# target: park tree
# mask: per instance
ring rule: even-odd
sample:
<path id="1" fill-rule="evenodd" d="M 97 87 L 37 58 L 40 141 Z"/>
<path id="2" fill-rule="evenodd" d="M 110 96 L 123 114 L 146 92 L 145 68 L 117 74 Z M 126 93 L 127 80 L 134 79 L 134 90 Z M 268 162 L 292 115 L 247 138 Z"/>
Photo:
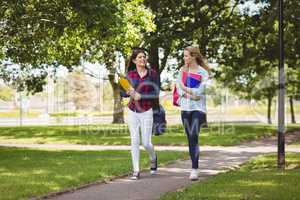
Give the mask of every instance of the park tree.
<path id="1" fill-rule="evenodd" d="M 294 100 L 300 100 L 300 2 L 292 0 L 285 2 L 285 30 L 284 34 L 285 38 L 285 48 L 286 64 L 288 68 L 287 71 L 287 93 L 288 97 L 291 116 L 291 122 L 296 123 L 294 104 Z"/>
<path id="2" fill-rule="evenodd" d="M 41 91 L 46 82 L 45 80 L 49 72 L 49 68 L 54 69 L 54 74 L 56 69 L 60 66 L 65 66 L 71 71 L 81 63 L 81 60 L 94 61 L 104 63 L 110 72 L 110 81 L 114 76 L 115 60 L 114 56 L 116 51 L 120 51 L 126 56 L 132 47 L 140 43 L 144 34 L 154 27 L 151 23 L 151 13 L 143 7 L 141 0 L 122 1 L 120 0 L 60 0 L 48 1 L 46 0 L 36 1 L 5 0 L 0 2 L 0 60 L 2 61 L 0 74 L 1 78 L 7 82 L 16 84 L 18 89 L 34 93 Z M 118 87 L 115 80 L 112 83 L 114 89 L 115 105 L 116 110 L 113 122 L 124 122 L 123 117 L 120 100 L 118 93 Z M 23 76 L 10 76 L 12 72 L 7 70 L 7 66 L 15 64 L 20 66 L 17 71 L 21 72 Z M 38 71 L 33 77 L 30 73 L 24 75 L 23 71 L 32 71 L 31 69 Z"/>
<path id="3" fill-rule="evenodd" d="M 289 108 L 291 115 L 291 123 L 296 123 L 295 111 L 294 106 L 294 100 L 300 100 L 300 70 L 298 69 L 294 69 L 289 67 L 287 70 L 287 85 L 286 90 L 288 98 Z"/>
<path id="4" fill-rule="evenodd" d="M 6 85 L 2 84 L 0 84 L 0 99 L 4 101 L 8 101 L 12 100 L 15 94 L 14 90 Z"/>
<path id="5" fill-rule="evenodd" d="M 278 86 L 277 76 L 279 48 L 278 43 L 278 1 L 255 1 L 261 5 L 255 14 L 247 12 L 240 14 L 240 19 L 236 18 L 238 23 L 232 22 L 234 26 L 228 27 L 228 31 L 222 32 L 224 44 L 220 51 L 218 58 L 218 62 L 220 66 L 216 74 L 217 79 L 223 83 L 242 97 L 260 100 L 267 99 L 268 108 L 267 113 L 268 122 L 271 123 L 271 109 L 272 101 L 277 94 Z M 290 100 L 291 109 L 293 112 L 293 99 L 297 94 L 299 86 L 297 75 L 300 68 L 296 66 L 299 64 L 299 48 L 297 45 L 299 42 L 299 4 L 295 1 L 290 1 L 285 4 L 287 12 L 285 12 L 285 40 L 286 64 L 288 67 L 287 90 Z M 293 120 L 293 113 L 291 111 Z"/>
<path id="6" fill-rule="evenodd" d="M 230 23 L 230 19 L 239 4 L 244 2 L 239 0 L 233 3 L 229 0 L 213 1 L 206 0 L 202 1 L 192 0 L 185 0 L 181 1 L 175 0 L 161 0 L 157 1 L 151 0 L 145 0 L 144 2 L 146 6 L 150 8 L 155 16 L 154 20 L 156 27 L 155 31 L 145 38 L 145 45 L 149 50 L 150 63 L 158 71 L 159 75 L 165 68 L 169 71 L 176 70 L 183 63 L 180 63 L 176 66 L 167 65 L 167 58 L 174 57 L 181 61 L 182 49 L 188 45 L 197 44 L 199 47 L 201 52 L 208 57 L 215 57 L 220 44 L 216 39 L 219 37 L 220 29 L 227 29 L 227 24 Z M 159 50 L 161 50 L 163 54 L 159 55 Z"/>
<path id="7" fill-rule="evenodd" d="M 261 13 L 249 13 L 249 11 L 242 12 L 235 12 L 235 15 L 231 19 L 231 23 L 229 23 L 228 29 L 222 29 L 219 39 L 222 44 L 217 59 L 219 66 L 216 72 L 216 78 L 237 94 L 242 98 L 249 99 L 262 100 L 267 99 L 268 108 L 267 111 L 267 115 L 268 123 L 271 123 L 271 109 L 272 101 L 276 93 L 276 81 L 273 73 L 276 68 L 276 60 L 275 56 L 276 43 L 273 42 L 276 38 L 269 18 L 263 18 Z"/>
<path id="8" fill-rule="evenodd" d="M 133 1 L 129 1 L 125 3 L 120 5 L 122 8 L 120 14 L 119 12 L 120 18 L 119 25 L 114 27 L 110 29 L 112 36 L 98 44 L 93 46 L 93 50 L 90 57 L 87 57 L 87 60 L 94 62 L 98 62 L 103 63 L 108 71 L 108 79 L 110 83 L 113 90 L 114 107 L 113 116 L 113 123 L 124 123 L 124 115 L 122 99 L 120 96 L 120 87 L 117 80 L 116 72 L 121 70 L 118 62 L 119 57 L 123 56 L 126 60 L 129 57 L 132 49 L 134 47 L 140 46 L 145 36 L 155 29 L 155 25 L 153 23 L 153 19 L 154 17 L 149 9 L 148 9 L 143 5 L 143 1 L 139 0 L 135 0 Z"/>
<path id="9" fill-rule="evenodd" d="M 299 79 L 300 67 L 300 50 L 299 46 L 300 42 L 300 4 L 297 0 L 292 0 L 284 3 L 284 42 L 285 48 L 284 48 L 286 72 L 286 93 L 288 97 L 291 114 L 291 119 L 292 123 L 296 123 L 294 112 L 294 105 L 293 101 L 299 97 L 299 91 L 300 83 Z M 264 47 L 266 46 L 264 54 L 267 60 L 273 60 L 275 64 L 274 68 L 277 68 L 278 64 L 279 47 L 278 44 L 278 2 L 273 0 L 269 0 L 265 1 L 261 1 L 266 5 L 261 9 L 261 17 L 269 23 L 264 25 L 269 28 L 270 32 L 265 33 L 265 37 L 270 38 L 272 37 L 272 40 L 265 41 Z M 268 48 L 268 44 L 273 44 L 272 48 Z M 269 55 L 272 54 L 273 56 Z M 268 69 L 272 70 L 271 68 Z"/>
<path id="10" fill-rule="evenodd" d="M 19 83 L 23 85 L 19 89 L 28 91 L 34 93 L 42 90 L 45 83 L 49 66 L 55 68 L 62 65 L 71 70 L 80 63 L 81 58 L 96 40 L 103 40 L 110 36 L 110 27 L 117 26 L 118 22 L 118 1 L 101 1 L 97 0 L 77 1 L 70 1 L 62 0 L 48 1 L 46 0 L 36 1 L 5 0 L 0 2 L 0 58 L 2 62 L 1 67 L 1 78 L 8 81 L 14 81 L 10 74 L 4 71 L 7 65 L 16 64 L 20 66 L 18 70 L 24 72 L 36 70 L 41 72 L 35 76 L 26 75 Z"/>

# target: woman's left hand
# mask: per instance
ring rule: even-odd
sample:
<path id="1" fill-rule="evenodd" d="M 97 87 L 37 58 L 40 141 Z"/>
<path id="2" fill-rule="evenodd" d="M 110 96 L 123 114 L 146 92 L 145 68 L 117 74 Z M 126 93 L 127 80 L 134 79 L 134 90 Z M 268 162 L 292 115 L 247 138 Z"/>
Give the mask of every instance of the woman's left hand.
<path id="1" fill-rule="evenodd" d="M 135 92 L 133 96 L 133 98 L 136 102 L 137 101 L 141 99 L 141 94 L 137 92 Z"/>
<path id="2" fill-rule="evenodd" d="M 181 80 L 180 85 L 182 89 L 182 90 L 186 92 L 187 90 L 187 88 Z"/>
<path id="3" fill-rule="evenodd" d="M 191 99 L 196 101 L 200 100 L 200 97 L 198 96 L 193 95 L 185 93 L 183 96 L 184 98 Z"/>

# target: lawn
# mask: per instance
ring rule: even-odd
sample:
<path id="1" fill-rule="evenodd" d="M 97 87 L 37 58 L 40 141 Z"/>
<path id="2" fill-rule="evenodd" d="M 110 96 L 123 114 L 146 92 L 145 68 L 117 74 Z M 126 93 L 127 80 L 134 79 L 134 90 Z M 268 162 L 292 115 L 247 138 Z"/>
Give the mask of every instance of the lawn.
<path id="1" fill-rule="evenodd" d="M 291 145 L 295 146 L 300 147 L 300 140 L 297 141 Z"/>
<path id="2" fill-rule="evenodd" d="M 12 200 L 27 199 L 34 196 L 44 195 L 50 192 L 60 191 L 67 188 L 74 187 L 96 181 L 101 181 L 115 176 L 127 174 L 131 171 L 130 151 L 49 151 L 12 148 L 0 148 L 0 156 L 1 160 L 0 171 L 0 200 Z M 159 152 L 159 165 L 179 159 L 186 159 L 188 155 L 182 152 L 173 152 L 168 151 L 164 152 Z M 141 167 L 148 169 L 149 163 L 149 156 L 142 152 L 141 157 Z"/>
<path id="3" fill-rule="evenodd" d="M 274 155 L 260 156 L 242 166 L 239 170 L 227 172 L 194 184 L 181 191 L 170 193 L 162 196 L 160 200 L 214 200 L 218 199 L 223 200 L 288 200 L 294 200 L 299 199 L 300 195 L 300 154 L 287 154 L 287 169 L 283 171 L 276 169 L 276 156 Z"/>
<path id="4" fill-rule="evenodd" d="M 300 141 L 299 141 L 294 144 L 295 145 L 300 147 Z"/>
<path id="5" fill-rule="evenodd" d="M 13 118 L 20 117 L 20 111 L 18 110 L 13 110 L 11 111 L 3 112 L 2 110 L 0 113 L 0 118 Z M 30 111 L 28 112 L 24 112 L 22 113 L 23 117 L 31 118 L 35 118 L 39 116 L 41 114 L 38 112 L 34 111 Z"/>
<path id="6" fill-rule="evenodd" d="M 25 143 L 46 144 L 44 143 L 53 144 L 79 144 L 102 145 L 128 145 L 130 142 L 130 138 L 127 125 L 123 124 L 117 125 L 101 125 L 97 126 L 93 125 L 89 126 L 39 126 L 17 127 L 0 127 L 0 143 Z M 210 145 L 214 146 L 216 145 L 227 146 L 240 144 L 242 142 L 269 136 L 276 134 L 276 129 L 277 127 L 265 124 L 210 124 L 209 128 L 201 130 L 200 137 L 200 145 Z M 167 132 L 163 135 L 153 137 L 153 143 L 157 145 L 187 145 L 187 141 L 181 125 L 168 126 Z M 300 124 L 295 125 L 290 125 L 288 130 L 298 129 L 300 128 Z"/>

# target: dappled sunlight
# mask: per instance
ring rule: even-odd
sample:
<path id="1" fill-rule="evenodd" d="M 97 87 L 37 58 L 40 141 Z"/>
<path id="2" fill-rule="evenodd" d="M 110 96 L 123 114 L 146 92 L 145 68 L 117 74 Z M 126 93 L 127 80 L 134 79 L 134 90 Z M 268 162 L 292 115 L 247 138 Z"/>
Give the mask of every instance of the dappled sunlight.
<path id="1" fill-rule="evenodd" d="M 170 172 L 175 173 L 188 173 L 192 170 L 188 169 L 178 168 L 167 167 L 169 168 L 160 167 L 159 170 L 162 171 Z"/>
<path id="2" fill-rule="evenodd" d="M 266 186 L 271 187 L 269 186 L 275 187 L 279 185 L 279 184 L 274 181 L 267 181 L 269 180 L 263 181 L 259 181 L 255 180 L 257 181 L 250 180 L 246 181 L 247 180 L 240 180 L 235 182 L 237 183 L 237 184 L 241 186 L 250 186 L 248 187 L 256 186 L 254 187 Z"/>
<path id="3" fill-rule="evenodd" d="M 207 175 L 216 175 L 216 174 L 225 172 L 225 170 L 220 170 L 206 169 L 201 170 L 203 169 L 198 170 L 200 171 L 200 173 Z"/>
<path id="4" fill-rule="evenodd" d="M 247 195 L 239 193 L 230 192 L 226 191 L 227 192 L 220 192 L 217 194 L 213 194 L 209 196 L 216 199 L 228 200 L 237 199 L 246 200 L 250 199 L 249 200 L 254 198 L 254 197 L 256 198 L 260 196 L 253 194 L 251 194 Z"/>

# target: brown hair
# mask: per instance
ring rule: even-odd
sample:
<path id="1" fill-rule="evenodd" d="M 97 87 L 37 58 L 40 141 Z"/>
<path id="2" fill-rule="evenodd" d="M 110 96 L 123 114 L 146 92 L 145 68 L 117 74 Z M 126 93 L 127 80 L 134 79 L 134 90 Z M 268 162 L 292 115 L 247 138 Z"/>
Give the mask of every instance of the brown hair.
<path id="1" fill-rule="evenodd" d="M 192 57 L 195 57 L 196 59 L 197 64 L 198 64 L 210 73 L 210 71 L 209 67 L 206 62 L 206 58 L 201 54 L 199 49 L 198 47 L 190 46 L 189 46 L 184 49 L 184 50 L 188 51 Z"/>
<path id="2" fill-rule="evenodd" d="M 146 52 L 147 52 L 146 49 L 137 47 L 138 48 L 134 48 L 130 57 L 128 66 L 127 67 L 127 72 L 131 71 L 136 70 L 136 66 L 134 62 L 132 61 L 135 59 L 136 59 L 139 53 L 143 53 L 143 54 L 147 55 Z"/>

